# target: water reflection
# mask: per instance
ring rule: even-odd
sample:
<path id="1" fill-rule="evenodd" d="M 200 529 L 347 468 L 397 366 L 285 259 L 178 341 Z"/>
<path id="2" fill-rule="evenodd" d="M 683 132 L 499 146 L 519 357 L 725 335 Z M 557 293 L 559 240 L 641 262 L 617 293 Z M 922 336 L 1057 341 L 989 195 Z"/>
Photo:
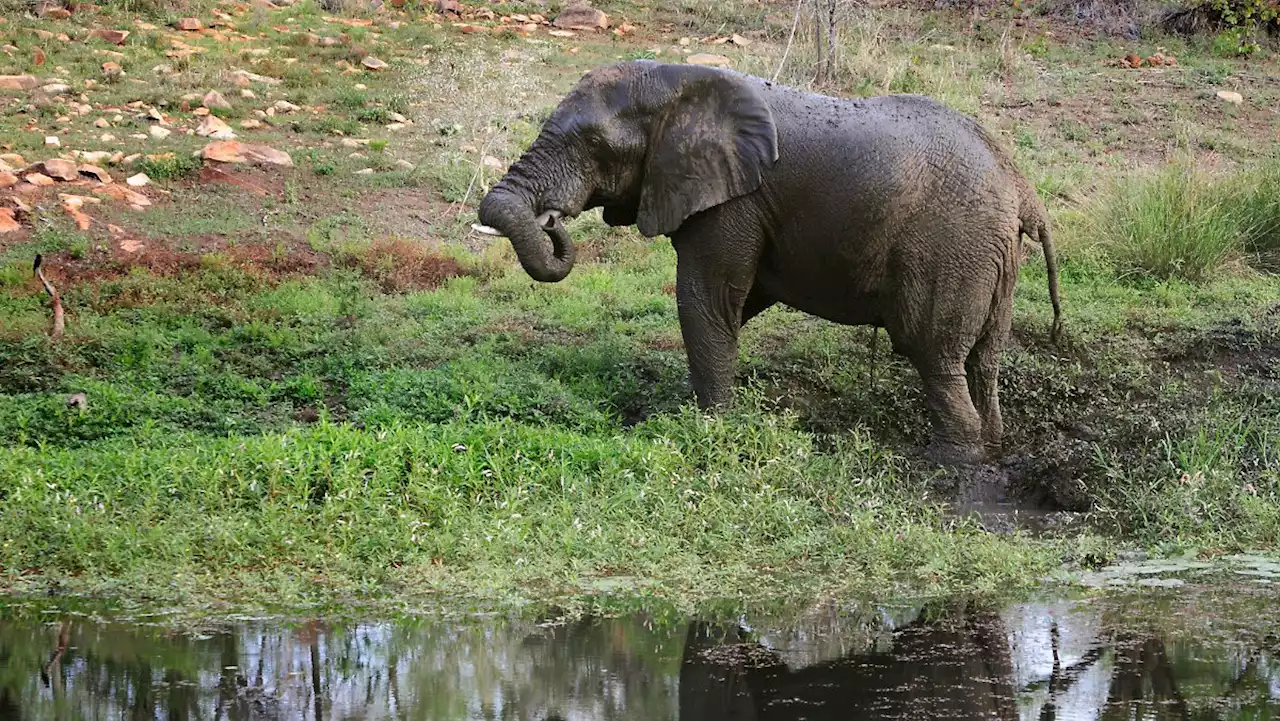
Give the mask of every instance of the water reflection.
<path id="1" fill-rule="evenodd" d="M 796 613 L 755 614 L 727 621 L 640 614 L 559 624 L 533 618 L 403 619 L 395 622 L 330 625 L 316 620 L 292 624 L 246 621 L 204 634 L 179 633 L 143 618 L 113 620 L 21 603 L 0 606 L 0 720 L 68 719 L 499 719 L 515 721 L 652 720 L 684 721 L 870 719 L 1177 719 L 1269 718 L 1280 709 L 1280 645 L 1274 592 L 1180 591 L 1093 601 L 1054 600 L 995 609 L 969 604 L 937 604 L 889 609 L 827 605 Z"/>

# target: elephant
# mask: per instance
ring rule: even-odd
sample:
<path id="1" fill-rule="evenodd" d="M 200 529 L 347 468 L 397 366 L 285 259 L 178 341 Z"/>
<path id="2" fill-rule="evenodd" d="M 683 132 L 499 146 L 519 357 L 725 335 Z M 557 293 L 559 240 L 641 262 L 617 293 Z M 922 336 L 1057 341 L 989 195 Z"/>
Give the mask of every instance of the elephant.
<path id="1" fill-rule="evenodd" d="M 887 720 L 912 718 L 1017 721 L 1019 717 L 1013 680 L 1012 650 L 998 614 L 978 612 L 974 617 L 940 622 L 917 620 L 896 631 L 890 648 L 855 650 L 845 655 L 800 668 L 789 668 L 776 651 L 747 640 L 739 627 L 694 622 L 689 625 L 679 673 L 678 721 L 799 721 L 833 721 L 837 719 Z"/>
<path id="2" fill-rule="evenodd" d="M 753 317 L 777 303 L 840 324 L 885 328 L 895 353 L 907 358 L 921 377 L 931 431 L 923 456 L 945 466 L 978 464 L 1001 450 L 1003 426 L 998 397 L 999 356 L 1010 334 L 1012 296 L 1023 256 L 1022 235 L 1039 242 L 1044 252 L 1053 311 L 1052 342 L 1057 344 L 1062 325 L 1056 260 L 1045 206 L 1006 150 L 976 120 L 924 95 L 902 94 L 853 99 L 814 94 L 730 69 L 638 59 L 596 67 L 585 74 L 545 120 L 535 141 L 480 200 L 477 230 L 509 239 L 525 272 L 537 282 L 559 282 L 574 267 L 575 247 L 563 222 L 598 206 L 608 226 L 635 226 L 644 237 L 669 236 L 676 253 L 676 302 L 692 385 L 699 408 L 710 412 L 731 402 L 740 328 Z"/>

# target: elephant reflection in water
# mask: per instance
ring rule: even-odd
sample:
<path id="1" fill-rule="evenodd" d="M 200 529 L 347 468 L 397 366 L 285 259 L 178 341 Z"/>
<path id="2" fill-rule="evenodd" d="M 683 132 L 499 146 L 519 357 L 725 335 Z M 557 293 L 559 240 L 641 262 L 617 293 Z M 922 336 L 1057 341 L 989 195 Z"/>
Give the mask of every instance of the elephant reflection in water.
<path id="1" fill-rule="evenodd" d="M 945 623 L 916 621 L 898 630 L 889 651 L 856 653 L 792 671 L 777 653 L 757 643 L 745 643 L 740 627 L 717 628 L 701 623 L 690 624 L 679 682 L 679 721 L 762 721 L 850 719 L 1018 719 L 1010 651 L 1002 620 L 995 614 L 980 613 Z"/>

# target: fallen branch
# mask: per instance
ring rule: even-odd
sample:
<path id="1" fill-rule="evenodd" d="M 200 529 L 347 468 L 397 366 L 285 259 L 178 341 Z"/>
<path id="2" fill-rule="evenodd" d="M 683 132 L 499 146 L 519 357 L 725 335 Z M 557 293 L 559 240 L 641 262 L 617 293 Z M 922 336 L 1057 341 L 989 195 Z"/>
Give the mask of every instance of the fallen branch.
<path id="1" fill-rule="evenodd" d="M 50 297 L 53 314 L 53 324 L 51 336 L 54 340 L 61 338 L 65 329 L 64 311 L 58 291 L 45 276 L 42 270 L 42 255 L 36 254 L 32 270 L 42 283 L 45 290 Z"/>
<path id="2" fill-rule="evenodd" d="M 58 646 L 52 654 L 48 662 L 42 666 L 40 674 L 42 682 L 47 689 L 51 684 L 51 679 L 50 674 L 61 659 L 69 644 L 69 637 L 70 623 L 67 621 L 63 621 L 60 626 Z"/>

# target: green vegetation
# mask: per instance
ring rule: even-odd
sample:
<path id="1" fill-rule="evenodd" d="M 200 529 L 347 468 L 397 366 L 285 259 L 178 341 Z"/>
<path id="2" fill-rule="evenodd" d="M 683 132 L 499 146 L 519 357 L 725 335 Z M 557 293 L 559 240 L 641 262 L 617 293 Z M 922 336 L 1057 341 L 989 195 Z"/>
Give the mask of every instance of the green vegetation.
<path id="1" fill-rule="evenodd" d="M 1054 568 L 1103 564 L 1123 545 L 1172 556 L 1273 549 L 1280 534 L 1280 287 L 1271 273 L 1280 244 L 1280 169 L 1269 109 L 1280 96 L 1274 60 L 1218 58 L 1211 39 L 1161 39 L 1178 66 L 1135 70 L 1106 64 L 1132 49 L 1121 41 L 1066 42 L 1030 26 L 1014 31 L 1003 8 L 969 28 L 944 11 L 882 10 L 850 18 L 840 30 L 843 53 L 822 90 L 834 93 L 927 92 L 978 116 L 1010 145 L 1050 206 L 1061 259 L 1067 338 L 1051 348 L 1043 264 L 1031 246 L 1016 297 L 1014 336 L 1001 372 L 1008 461 L 981 477 L 937 472 L 911 455 L 927 429 L 916 373 L 870 333 L 774 307 L 744 332 L 737 409 L 714 418 L 694 412 L 672 290 L 676 262 L 669 242 L 606 226 L 595 211 L 572 222 L 580 263 L 564 283 L 540 285 L 523 274 L 507 244 L 470 233 L 477 200 L 530 141 L 558 97 L 589 67 L 629 56 L 670 59 L 687 50 L 724 53 L 741 69 L 812 88 L 814 55 L 807 21 L 783 64 L 792 8 L 692 1 L 659 12 L 620 1 L 600 7 L 641 27 L 630 35 L 463 34 L 419 4 L 334 17 L 314 3 L 232 13 L 233 27 L 180 36 L 134 24 L 149 2 L 115 2 L 62 22 L 14 16 L 0 31 L 25 59 L 37 50 L 79 87 L 103 72 L 94 45 L 43 39 L 34 28 L 137 27 L 119 51 L 130 80 L 86 87 L 91 111 L 81 115 L 69 99 L 0 95 L 0 135 L 31 160 L 44 158 L 43 137 L 56 131 L 64 148 L 140 155 L 113 175 L 149 174 L 151 207 L 90 204 L 91 230 L 77 230 L 49 188 L 19 231 L 0 240 L 0 590 L 68 590 L 167 600 L 290 600 L 435 594 L 549 598 L 631 591 L 679 600 L 715 597 L 1012 590 L 1035 584 Z M 219 180 L 198 172 L 195 108 L 210 89 L 220 91 L 240 139 L 290 151 L 292 169 L 222 166 Z M 1050 534 L 1000 533 L 953 502 L 983 484 L 1007 480 L 1016 499 L 1080 515 Z M 48 300 L 30 268 L 39 251 L 68 311 L 66 336 L 50 340 Z M 176 131 L 164 142 L 146 134 L 153 106 Z M 281 82 L 238 85 L 229 67 Z M 1238 86 L 1246 102 L 1220 103 L 1214 91 Z M 356 69 L 368 54 L 388 62 L 385 72 Z M 700 40 L 740 32 L 746 45 Z"/>
<path id="2" fill-rule="evenodd" d="M 1159 169 L 1149 177 L 1137 176 L 1119 180 L 1115 189 L 1100 198 L 1092 236 L 1103 245 L 1119 268 L 1160 278 L 1179 277 L 1200 281 L 1222 272 L 1225 266 L 1251 255 L 1264 260 L 1280 249 L 1280 161 L 1273 160 L 1249 172 L 1217 178 L 1197 169 L 1189 160 Z"/>

